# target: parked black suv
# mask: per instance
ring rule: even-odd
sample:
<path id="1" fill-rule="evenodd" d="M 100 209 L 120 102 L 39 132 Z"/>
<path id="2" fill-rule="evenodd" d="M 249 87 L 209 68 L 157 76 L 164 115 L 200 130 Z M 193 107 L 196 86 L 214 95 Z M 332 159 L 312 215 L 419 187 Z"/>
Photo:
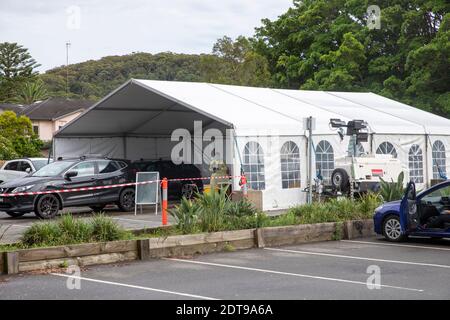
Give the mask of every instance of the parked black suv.
<path id="1" fill-rule="evenodd" d="M 201 178 L 201 172 L 194 164 L 181 164 L 177 165 L 169 160 L 141 160 L 133 163 L 134 167 L 139 171 L 152 172 L 159 172 L 160 179 L 166 178 L 171 179 L 187 179 L 182 181 L 169 181 L 168 190 L 168 196 L 172 199 L 180 199 L 181 197 L 192 198 L 195 192 L 203 192 L 203 181 L 198 179 L 191 179 L 194 178 Z"/>
<path id="2" fill-rule="evenodd" d="M 135 171 L 128 160 L 100 158 L 89 158 L 83 157 L 75 159 L 65 159 L 56 161 L 27 176 L 20 179 L 0 184 L 0 193 L 14 193 L 43 191 L 112 185 L 135 181 Z M 109 203 L 116 203 L 122 211 L 133 211 L 135 206 L 135 186 L 129 187 L 119 187 L 95 190 L 53 193 L 41 195 L 0 197 L 0 211 L 5 211 L 9 216 L 17 217 L 29 212 L 33 212 L 39 217 L 45 219 L 54 218 L 63 207 L 82 206 L 88 206 L 97 211 L 101 210 Z"/>

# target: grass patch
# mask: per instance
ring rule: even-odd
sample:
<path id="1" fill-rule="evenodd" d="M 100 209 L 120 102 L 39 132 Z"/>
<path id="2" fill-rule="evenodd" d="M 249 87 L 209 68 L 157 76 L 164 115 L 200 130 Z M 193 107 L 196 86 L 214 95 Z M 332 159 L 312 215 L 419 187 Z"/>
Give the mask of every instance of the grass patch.
<path id="1" fill-rule="evenodd" d="M 0 253 L 3 252 L 7 252 L 19 250 L 19 249 L 23 249 L 22 245 L 18 244 L 0 244 Z"/>
<path id="2" fill-rule="evenodd" d="M 35 223 L 31 227 L 26 230 L 21 239 L 20 246 L 23 248 L 42 247 L 74 244 L 94 242 L 100 242 L 133 239 L 131 232 L 125 230 L 109 217 L 102 214 L 97 214 L 88 220 L 76 219 L 70 214 L 65 214 L 62 218 L 57 221 Z"/>
<path id="3" fill-rule="evenodd" d="M 223 250 L 226 252 L 232 252 L 236 251 L 236 248 L 232 245 L 228 243 L 224 245 Z"/>

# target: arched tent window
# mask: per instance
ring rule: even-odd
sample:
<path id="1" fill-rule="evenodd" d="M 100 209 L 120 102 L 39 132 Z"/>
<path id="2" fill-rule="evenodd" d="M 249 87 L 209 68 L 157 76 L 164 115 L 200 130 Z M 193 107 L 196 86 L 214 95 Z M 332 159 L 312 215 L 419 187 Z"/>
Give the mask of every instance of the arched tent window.
<path id="1" fill-rule="evenodd" d="M 264 158 L 263 150 L 259 143 L 253 141 L 247 143 L 244 148 L 243 157 L 243 167 L 247 178 L 247 182 L 250 188 L 254 190 L 264 190 L 265 188 Z"/>
<path id="2" fill-rule="evenodd" d="M 333 148 L 329 142 L 325 140 L 321 140 L 318 144 L 316 148 L 316 171 L 320 170 L 324 181 L 329 182 L 331 178 L 332 171 L 334 170 L 334 152 Z"/>
<path id="3" fill-rule="evenodd" d="M 433 175 L 433 179 L 439 179 L 441 178 L 439 170 L 445 175 L 446 175 L 446 151 L 443 142 L 438 140 L 433 143 L 432 150 L 432 155 Z"/>
<path id="4" fill-rule="evenodd" d="M 382 142 L 377 149 L 376 153 L 379 154 L 383 154 L 387 155 L 389 154 L 393 156 L 393 158 L 397 158 L 397 152 L 394 146 L 389 142 Z"/>
<path id="5" fill-rule="evenodd" d="M 354 136 L 351 136 L 350 139 L 348 146 L 348 151 L 347 151 L 350 156 L 352 156 L 354 151 L 354 149 L 353 151 L 355 138 Z M 358 143 L 356 146 L 356 156 L 360 156 L 364 154 L 365 152 L 364 148 L 361 143 Z"/>
<path id="6" fill-rule="evenodd" d="M 424 182 L 423 171 L 423 158 L 422 149 L 417 145 L 412 145 L 409 151 L 409 165 L 410 179 L 416 183 L 422 183 Z"/>
<path id="7" fill-rule="evenodd" d="M 291 141 L 287 141 L 282 147 L 280 153 L 281 170 L 282 182 L 282 189 L 295 188 L 300 188 L 300 157 L 298 145 Z"/>

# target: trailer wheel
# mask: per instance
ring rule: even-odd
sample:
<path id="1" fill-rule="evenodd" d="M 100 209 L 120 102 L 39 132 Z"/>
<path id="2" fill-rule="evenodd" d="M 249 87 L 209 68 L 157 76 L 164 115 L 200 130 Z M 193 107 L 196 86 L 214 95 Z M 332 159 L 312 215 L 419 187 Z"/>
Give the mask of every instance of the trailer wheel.
<path id="1" fill-rule="evenodd" d="M 341 168 L 338 168 L 333 171 L 331 178 L 333 187 L 337 190 L 339 190 L 343 192 L 347 192 L 350 188 L 349 178 L 348 174 L 345 170 Z"/>

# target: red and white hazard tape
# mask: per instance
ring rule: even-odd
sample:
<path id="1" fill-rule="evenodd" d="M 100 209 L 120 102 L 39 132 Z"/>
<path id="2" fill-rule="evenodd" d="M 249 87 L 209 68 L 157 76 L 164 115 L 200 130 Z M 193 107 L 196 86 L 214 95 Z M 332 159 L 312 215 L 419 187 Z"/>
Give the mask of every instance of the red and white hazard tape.
<path id="1" fill-rule="evenodd" d="M 226 179 L 235 178 L 239 178 L 242 176 L 240 175 L 238 176 L 219 176 L 215 177 L 211 176 L 212 177 L 206 177 L 188 178 L 184 178 L 170 179 L 166 179 L 169 181 L 186 181 L 201 180 L 218 179 Z"/>
<path id="2" fill-rule="evenodd" d="M 61 193 L 76 192 L 98 190 L 107 189 L 130 186 L 143 185 L 160 182 L 162 180 L 153 180 L 151 181 L 135 182 L 119 184 L 102 186 L 88 187 L 75 188 L 67 189 L 59 189 L 43 191 L 29 192 L 5 193 L 0 193 L 0 197 L 30 196 L 35 195 L 51 194 L 56 193 Z M 223 179 L 239 177 L 239 178 L 242 176 L 221 176 L 217 177 L 211 177 L 191 178 L 167 179 L 167 181 L 183 181 L 200 180 L 219 179 Z"/>

